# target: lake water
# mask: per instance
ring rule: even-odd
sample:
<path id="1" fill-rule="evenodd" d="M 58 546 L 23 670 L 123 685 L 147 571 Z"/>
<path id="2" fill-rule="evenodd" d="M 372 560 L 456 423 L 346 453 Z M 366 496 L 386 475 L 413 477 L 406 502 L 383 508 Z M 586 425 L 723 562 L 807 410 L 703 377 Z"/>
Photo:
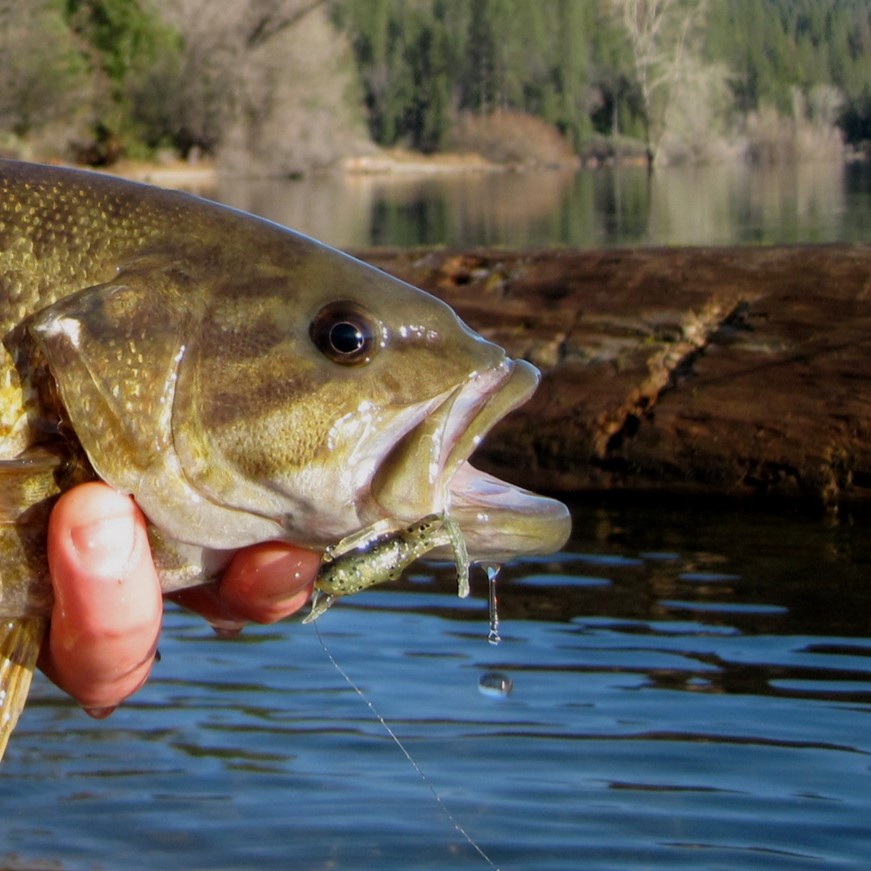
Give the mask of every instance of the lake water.
<path id="1" fill-rule="evenodd" d="M 486 584 L 476 576 L 472 598 L 459 600 L 449 567 L 421 567 L 402 584 L 358 595 L 335 606 L 317 623 L 326 646 L 406 746 L 453 817 L 502 869 L 865 869 L 871 852 L 871 539 L 866 522 L 692 502 L 641 504 L 625 500 L 576 504 L 574 537 L 563 555 L 509 565 L 499 580 L 503 641 L 495 647 L 487 643 Z M 153 681 L 109 720 L 94 723 L 42 681 L 3 764 L 2 864 L 16 868 L 116 868 L 483 869 L 489 867 L 462 839 L 432 794 L 362 700 L 330 663 L 312 626 L 292 624 L 252 629 L 236 641 L 218 641 L 197 618 L 171 611 Z M 507 696 L 482 692 L 481 684 L 501 686 L 510 679 L 514 688 Z"/>
<path id="2" fill-rule="evenodd" d="M 793 507 L 648 497 L 576 498 L 572 541 L 561 555 L 508 565 L 499 579 L 502 644 L 488 644 L 486 581 L 477 574 L 470 599 L 457 599 L 451 567 L 421 565 L 402 582 L 341 601 L 313 626 L 252 627 L 234 641 L 217 640 L 200 619 L 169 609 L 155 676 L 139 694 L 106 721 L 94 722 L 41 678 L 0 769 L 5 800 L 0 818 L 0 867 L 12 869 L 286 869 L 486 869 L 492 866 L 461 836 L 459 825 L 503 871 L 670 869 L 866 869 L 871 849 L 871 516 L 806 514 Z M 703 206 L 695 222 L 670 203 L 677 185 L 703 199 L 713 194 L 688 172 L 639 195 L 635 182 L 576 177 L 560 215 L 540 216 L 541 225 L 567 228 L 553 243 L 594 244 L 867 239 L 871 198 L 867 168 L 817 169 L 843 183 L 834 193 L 824 184 L 765 203 L 727 186 L 719 211 L 748 219 L 721 239 L 716 206 Z M 465 216 L 433 204 L 447 228 L 469 228 L 445 243 L 544 244 L 528 217 L 502 236 L 486 234 L 505 214 Z M 380 238 L 377 221 L 343 239 L 296 220 L 303 229 L 348 246 L 429 241 L 427 234 Z M 387 722 L 426 777 L 426 783 L 384 729 L 367 700 Z M 377 217 L 393 210 L 375 197 L 358 210 Z M 331 663 L 327 650 L 366 696 L 361 697 Z M 308 201 L 311 216 L 338 207 Z M 641 211 L 634 215 L 625 202 L 631 188 Z M 573 219 L 593 235 L 572 236 Z M 455 179 L 443 197 L 460 197 Z M 574 198 L 587 190 L 587 212 Z"/>
<path id="3" fill-rule="evenodd" d="M 871 164 L 823 162 L 762 168 L 743 165 L 666 169 L 649 178 L 645 167 L 608 168 L 580 173 L 551 171 L 503 174 L 462 174 L 442 176 L 329 176 L 293 181 L 224 181 L 216 193 L 218 199 L 264 216 L 341 248 L 426 245 L 523 247 L 527 246 L 704 245 L 870 241 L 871 228 Z"/>

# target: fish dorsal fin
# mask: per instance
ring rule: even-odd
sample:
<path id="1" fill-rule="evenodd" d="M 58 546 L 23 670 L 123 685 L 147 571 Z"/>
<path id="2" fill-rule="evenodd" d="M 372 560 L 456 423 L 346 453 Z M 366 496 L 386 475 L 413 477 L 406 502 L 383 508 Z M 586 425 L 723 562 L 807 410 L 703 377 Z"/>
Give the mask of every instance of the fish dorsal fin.
<path id="1" fill-rule="evenodd" d="M 171 439 L 171 414 L 176 371 L 184 350 L 183 334 L 187 319 L 171 276 L 156 268 L 119 276 L 116 282 L 85 289 L 45 309 L 33 318 L 29 327 L 52 372 L 62 402 L 78 438 L 100 476 L 118 488 L 133 492 L 144 471 L 159 457 Z"/>

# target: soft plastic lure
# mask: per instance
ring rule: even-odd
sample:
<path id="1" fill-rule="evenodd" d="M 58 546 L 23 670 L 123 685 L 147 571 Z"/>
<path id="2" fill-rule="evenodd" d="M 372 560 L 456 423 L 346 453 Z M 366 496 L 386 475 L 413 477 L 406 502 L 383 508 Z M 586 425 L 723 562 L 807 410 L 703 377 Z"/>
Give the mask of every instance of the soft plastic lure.
<path id="1" fill-rule="evenodd" d="M 457 523 L 444 514 L 430 514 L 402 529 L 385 532 L 377 525 L 347 538 L 326 550 L 316 582 L 311 611 L 302 622 L 313 622 L 330 607 L 337 598 L 358 592 L 379 583 L 397 579 L 410 564 L 438 547 L 448 546 L 452 549 L 457 569 L 458 595 L 465 598 L 469 593 L 469 559 L 464 539 Z"/>

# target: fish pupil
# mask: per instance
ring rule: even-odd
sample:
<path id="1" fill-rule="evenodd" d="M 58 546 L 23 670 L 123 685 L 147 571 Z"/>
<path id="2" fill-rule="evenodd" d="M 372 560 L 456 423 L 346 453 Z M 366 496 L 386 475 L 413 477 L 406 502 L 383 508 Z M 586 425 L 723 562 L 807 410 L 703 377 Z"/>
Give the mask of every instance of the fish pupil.
<path id="1" fill-rule="evenodd" d="M 378 322 L 365 308 L 351 301 L 340 301 L 327 305 L 318 312 L 310 325 L 310 337 L 319 351 L 333 362 L 343 365 L 356 365 L 369 362 L 377 346 L 376 338 L 379 332 Z"/>
<path id="2" fill-rule="evenodd" d="M 359 327 L 349 322 L 343 322 L 333 326 L 330 332 L 330 342 L 335 351 L 341 354 L 353 354 L 359 351 L 365 345 L 365 337 Z"/>

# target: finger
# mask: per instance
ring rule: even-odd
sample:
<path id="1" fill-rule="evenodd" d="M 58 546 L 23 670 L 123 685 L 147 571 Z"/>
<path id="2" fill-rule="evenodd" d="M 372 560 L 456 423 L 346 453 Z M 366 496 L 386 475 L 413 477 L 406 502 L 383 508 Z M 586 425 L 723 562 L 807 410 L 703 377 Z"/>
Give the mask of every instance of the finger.
<path id="1" fill-rule="evenodd" d="M 236 616 L 261 623 L 272 623 L 296 612 L 308 602 L 321 561 L 321 554 L 279 543 L 267 542 L 237 553 L 225 572 L 220 587 L 222 597 Z"/>
<path id="2" fill-rule="evenodd" d="M 322 557 L 317 553 L 280 542 L 265 542 L 244 549 L 235 554 L 218 585 L 204 586 L 181 591 L 172 595 L 173 600 L 202 615 L 220 632 L 228 634 L 238 631 L 245 622 L 270 623 L 278 621 L 302 608 L 310 598 L 313 584 Z"/>
<path id="3" fill-rule="evenodd" d="M 144 517 L 130 498 L 96 481 L 72 489 L 61 497 L 51 514 L 48 533 L 48 556 L 55 596 L 47 645 L 43 649 L 39 665 L 48 676 L 83 705 L 98 714 L 119 704 L 146 681 L 154 659 L 162 614 L 160 586 L 150 554 Z"/>

